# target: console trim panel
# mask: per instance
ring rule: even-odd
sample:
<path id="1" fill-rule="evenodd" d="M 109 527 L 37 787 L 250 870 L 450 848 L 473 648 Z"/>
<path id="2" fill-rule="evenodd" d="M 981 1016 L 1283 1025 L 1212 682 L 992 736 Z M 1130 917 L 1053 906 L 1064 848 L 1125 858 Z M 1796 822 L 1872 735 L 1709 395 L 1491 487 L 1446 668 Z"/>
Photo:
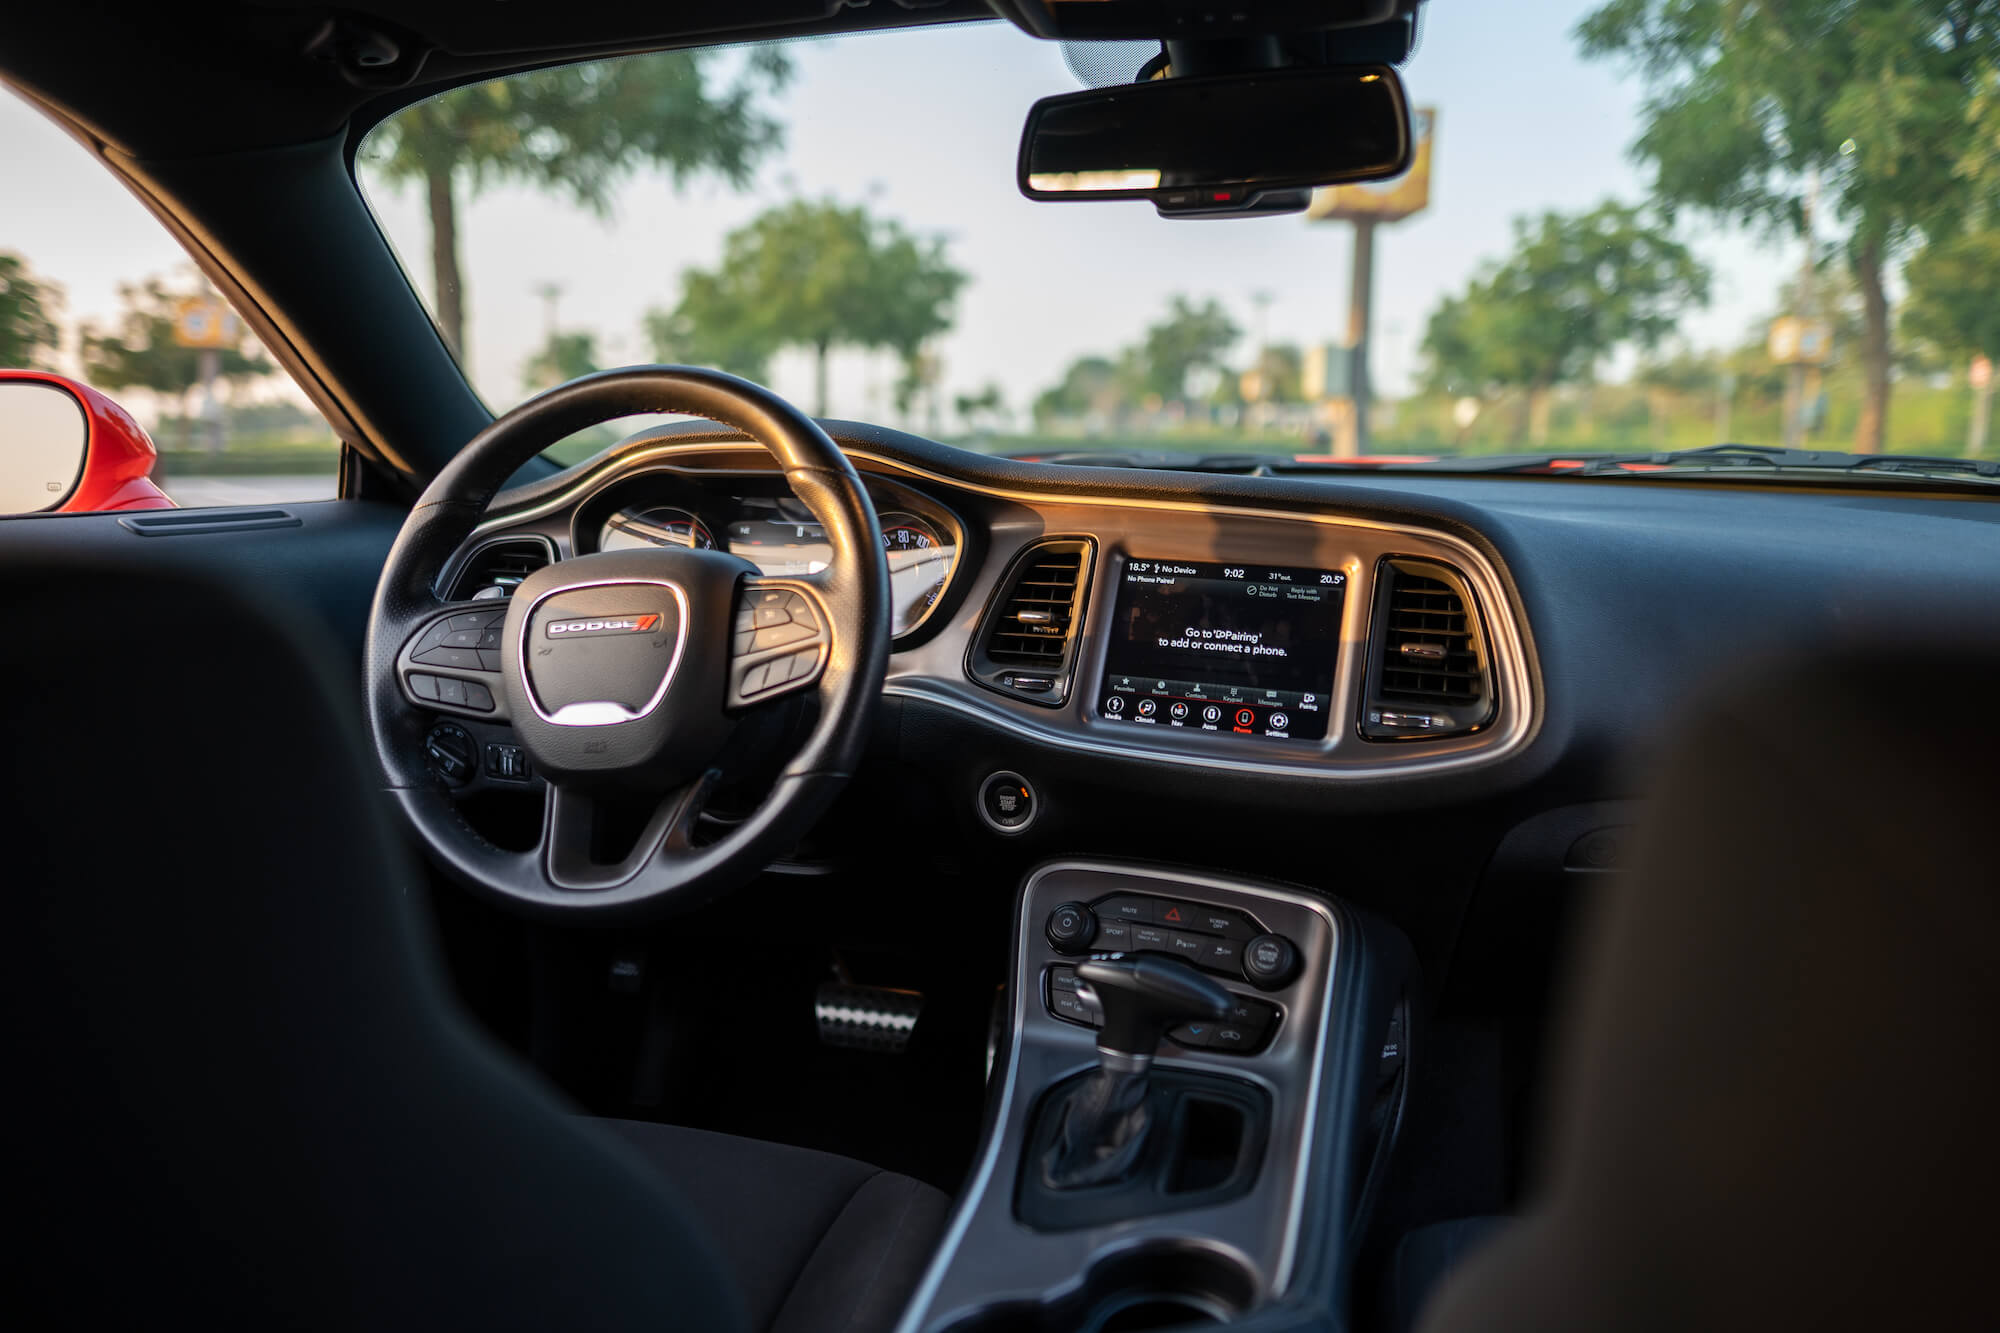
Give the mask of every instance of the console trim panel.
<path id="1" fill-rule="evenodd" d="M 1282 1298 L 1295 1276 L 1299 1227 L 1313 1186 L 1313 1154 L 1332 1018 L 1332 998 L 1344 941 L 1340 921 L 1328 903 L 1309 894 L 1250 881 L 1159 867 L 1079 859 L 1045 863 L 1031 872 L 1018 897 L 1011 963 L 1010 1033 L 996 1106 L 971 1182 L 955 1207 L 944 1238 L 898 1327 L 898 1333 L 932 1333 L 992 1306 L 1030 1300 L 1052 1302 L 1077 1289 L 1094 1267 L 1110 1256 L 1156 1244 L 1202 1249 L 1227 1256 L 1254 1276 L 1259 1305 Z M 1248 1195 L 1215 1208 L 1184 1211 L 1064 1232 L 1035 1232 L 1014 1217 L 1014 1178 L 1035 1104 L 1052 1084 L 1096 1063 L 1092 1033 L 1051 1016 L 1043 1008 L 1041 978 L 1045 965 L 1057 959 L 1041 936 L 1040 919 L 1059 900 L 1131 891 L 1256 911 L 1260 917 L 1300 937 L 1307 964 L 1296 981 L 1271 997 L 1289 1009 L 1274 1041 L 1259 1055 L 1205 1055 L 1162 1047 L 1156 1065 L 1236 1076 L 1263 1088 L 1273 1099 L 1272 1138 L 1266 1147 L 1262 1176 Z M 1099 880 L 1093 892 L 1080 891 L 1079 881 Z"/>

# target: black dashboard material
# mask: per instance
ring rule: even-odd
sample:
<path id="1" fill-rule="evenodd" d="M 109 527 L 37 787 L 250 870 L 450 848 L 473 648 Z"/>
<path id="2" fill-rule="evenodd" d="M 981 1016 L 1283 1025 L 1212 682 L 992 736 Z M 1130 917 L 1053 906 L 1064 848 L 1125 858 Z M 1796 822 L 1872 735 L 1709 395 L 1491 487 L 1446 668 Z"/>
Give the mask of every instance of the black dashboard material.
<path id="1" fill-rule="evenodd" d="M 1753 654 L 1887 632 L 1934 617 L 1987 618 L 2000 608 L 2000 586 L 1988 574 L 2000 552 L 2000 509 L 1980 498 L 1789 485 L 1768 487 L 1610 478 L 1475 478 L 1419 474 L 1256 477 L 1043 465 L 973 454 L 882 427 L 834 421 L 828 429 L 848 450 L 864 452 L 871 486 L 889 467 L 967 519 L 969 546 L 963 565 L 988 560 L 969 545 L 1023 525 L 1015 495 L 1082 504 L 1159 506 L 1160 527 L 1206 543 L 1225 509 L 1230 515 L 1313 515 L 1362 523 L 1410 525 L 1462 544 L 1492 565 L 1498 596 L 1486 612 L 1522 627 L 1521 666 L 1535 705 L 1533 733 L 1521 747 L 1473 769 L 1451 772 L 1383 770 L 1366 783 L 1317 782 L 1292 772 L 1243 772 L 1204 800 L 1377 811 L 1489 799 L 1538 785 L 1542 802 L 1606 799 L 1634 794 L 1628 773 L 1672 708 L 1710 674 Z M 536 510 L 577 489 L 580 476 L 607 477 L 649 449 L 730 440 L 734 433 L 697 423 L 646 432 L 568 475 L 498 496 L 495 518 Z M 1203 788 L 1201 776 L 1067 749 L 1061 763 L 1104 767 L 1161 794 Z M 908 742 L 949 702 L 906 696 L 903 709 Z M 1006 744 L 1033 752 L 1042 738 L 1015 733 Z"/>

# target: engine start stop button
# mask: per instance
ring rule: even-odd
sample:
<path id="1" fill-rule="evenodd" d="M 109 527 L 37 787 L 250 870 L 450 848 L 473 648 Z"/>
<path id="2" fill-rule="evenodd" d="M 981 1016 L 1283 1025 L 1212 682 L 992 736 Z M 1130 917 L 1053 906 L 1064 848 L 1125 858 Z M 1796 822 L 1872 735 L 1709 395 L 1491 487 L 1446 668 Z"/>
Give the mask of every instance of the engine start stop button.
<path id="1" fill-rule="evenodd" d="M 1004 833 L 1018 833 L 1032 823 L 1038 811 L 1039 801 L 1031 785 L 1018 773 L 1003 771 L 990 774 L 981 785 L 977 803 L 980 815 L 991 828 Z"/>

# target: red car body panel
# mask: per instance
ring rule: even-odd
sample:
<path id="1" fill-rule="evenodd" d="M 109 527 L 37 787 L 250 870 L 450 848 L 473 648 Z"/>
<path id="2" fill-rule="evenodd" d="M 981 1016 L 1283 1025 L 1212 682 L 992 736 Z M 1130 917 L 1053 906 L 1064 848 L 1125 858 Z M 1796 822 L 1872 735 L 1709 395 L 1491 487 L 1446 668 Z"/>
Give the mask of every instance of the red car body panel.
<path id="1" fill-rule="evenodd" d="M 173 508 L 174 503 L 150 478 L 157 459 L 157 449 L 144 428 L 122 406 L 95 389 L 61 375 L 36 370 L 0 369 L 0 381 L 22 380 L 46 384 L 68 393 L 82 408 L 88 431 L 83 475 L 76 487 L 53 512 L 94 512 Z"/>

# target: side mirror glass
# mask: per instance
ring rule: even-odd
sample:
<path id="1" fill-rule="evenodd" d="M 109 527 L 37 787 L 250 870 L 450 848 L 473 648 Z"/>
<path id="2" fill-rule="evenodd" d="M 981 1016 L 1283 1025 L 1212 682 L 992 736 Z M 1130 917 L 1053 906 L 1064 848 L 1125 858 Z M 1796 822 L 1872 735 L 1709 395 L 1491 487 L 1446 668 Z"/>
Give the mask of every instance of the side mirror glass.
<path id="1" fill-rule="evenodd" d="M 1019 158 L 1019 186 L 1028 198 L 1047 201 L 1141 199 L 1153 202 L 1163 215 L 1212 216 L 1304 209 L 1312 188 L 1400 176 L 1411 165 L 1413 138 L 1405 88 L 1392 66 L 1376 65 L 1273 70 L 1195 78 L 1169 78 L 1042 99 L 1028 113 Z"/>
<path id="2" fill-rule="evenodd" d="M 18 514 L 57 509 L 76 491 L 84 476 L 89 440 L 89 423 L 83 405 L 64 388 L 44 380 L 0 379 L 0 514 Z"/>

